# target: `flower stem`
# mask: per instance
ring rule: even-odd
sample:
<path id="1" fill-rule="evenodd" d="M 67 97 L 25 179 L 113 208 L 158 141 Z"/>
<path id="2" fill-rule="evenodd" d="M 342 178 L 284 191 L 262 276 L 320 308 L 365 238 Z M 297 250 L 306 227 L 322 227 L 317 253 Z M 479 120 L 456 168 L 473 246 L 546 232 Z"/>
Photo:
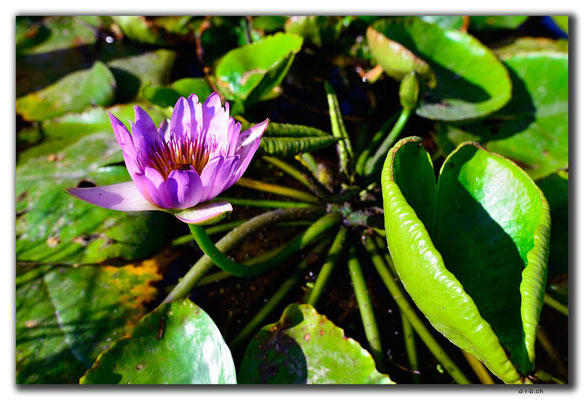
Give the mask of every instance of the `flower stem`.
<path id="1" fill-rule="evenodd" d="M 409 367 L 412 372 L 412 383 L 416 384 L 420 382 L 420 378 L 418 368 L 418 361 L 416 343 L 415 338 L 415 334 L 411 324 L 407 318 L 404 313 L 400 313 L 401 317 L 406 352 L 409 364 Z"/>
<path id="2" fill-rule="evenodd" d="M 338 213 L 331 213 L 322 217 L 310 226 L 306 231 L 290 242 L 279 252 L 273 257 L 266 261 L 254 264 L 242 264 L 234 261 L 229 258 L 219 249 L 215 245 L 211 240 L 202 226 L 196 225 L 188 225 L 195 240 L 203 252 L 210 257 L 214 264 L 218 266 L 225 271 L 237 276 L 246 277 L 258 275 L 269 269 L 279 265 L 286 260 L 289 256 L 302 249 L 320 237 L 328 231 L 339 224 L 342 216 Z"/>
<path id="3" fill-rule="evenodd" d="M 305 303 L 315 306 L 317 303 L 336 264 L 342 252 L 347 236 L 347 229 L 343 227 L 339 231 L 336 236 L 330 249 L 325 262 L 321 269 L 315 282 L 307 297 Z"/>
<path id="4" fill-rule="evenodd" d="M 277 158 L 268 156 L 261 157 L 266 161 L 277 167 L 286 173 L 294 178 L 299 182 L 309 189 L 313 190 L 312 186 L 305 175 L 297 169 L 291 165 Z"/>
<path id="5" fill-rule="evenodd" d="M 475 357 L 471 354 L 461 349 L 461 351 L 465 357 L 471 367 L 479 379 L 483 384 L 495 384 L 493 379 L 483 364 Z"/>
<path id="6" fill-rule="evenodd" d="M 281 208 L 279 209 L 288 208 L 318 208 L 318 205 L 302 202 L 297 202 L 274 200 L 249 199 L 243 198 L 234 198 L 218 197 L 215 199 L 220 200 L 228 201 L 232 204 L 238 206 L 245 206 L 263 208 Z"/>
<path id="7" fill-rule="evenodd" d="M 226 252 L 232 249 L 248 235 L 257 231 L 267 225 L 282 221 L 295 220 L 314 217 L 321 213 L 317 210 L 313 209 L 293 208 L 287 209 L 280 209 L 261 214 L 252 218 L 230 232 L 217 242 L 216 247 L 219 251 Z M 187 296 L 190 291 L 214 264 L 210 257 L 203 255 L 191 268 L 173 289 L 163 301 L 164 304 Z"/>
<path id="8" fill-rule="evenodd" d="M 376 179 L 389 150 L 399 137 L 411 114 L 412 109 L 403 108 L 397 121 L 390 132 L 378 147 L 374 155 L 366 162 L 363 174 L 366 183 L 369 183 Z"/>
<path id="9" fill-rule="evenodd" d="M 287 278 L 272 296 L 246 325 L 234 339 L 229 343 L 229 347 L 233 349 L 241 345 L 248 337 L 254 333 L 257 329 L 292 289 L 297 283 L 300 277 L 300 271 L 307 269 L 309 257 L 304 257 L 303 261 L 299 264 L 297 271 Z M 318 243 L 312 251 L 312 253 L 318 253 L 322 251 L 330 241 L 326 238 Z"/>
<path id="10" fill-rule="evenodd" d="M 420 338 L 435 357 L 443 366 L 455 381 L 460 384 L 470 384 L 471 382 L 458 367 L 437 342 L 418 316 L 407 300 L 404 293 L 396 281 L 388 266 L 392 264 L 389 255 L 383 258 L 369 236 L 366 242 L 366 248 L 377 271 L 400 310 L 405 315 Z"/>
<path id="11" fill-rule="evenodd" d="M 567 316 L 569 312 L 568 307 L 563 304 L 555 299 L 551 296 L 549 294 L 545 293 L 544 298 L 544 303 L 557 311 Z"/>
<path id="12" fill-rule="evenodd" d="M 363 274 L 361 266 L 357 257 L 356 247 L 352 246 L 349 249 L 348 266 L 363 325 L 372 355 L 377 365 L 377 369 L 384 370 L 383 354 L 379 332 L 367 287 Z"/>
<path id="13" fill-rule="evenodd" d="M 395 122 L 397 119 L 399 114 L 395 114 L 385 121 L 379 129 L 373 136 L 369 144 L 360 154 L 358 158 L 356 163 L 355 170 L 358 175 L 364 175 L 365 166 L 371 154 L 373 153 L 379 148 L 380 144 L 386 136 L 389 129 Z"/>
<path id="14" fill-rule="evenodd" d="M 254 189 L 265 192 L 272 193 L 284 196 L 311 203 L 318 203 L 319 199 L 315 196 L 309 193 L 287 187 L 263 182 L 247 178 L 240 178 L 236 183 L 236 185 Z"/>
<path id="15" fill-rule="evenodd" d="M 211 226 L 205 229 L 208 235 L 212 235 L 225 232 L 230 230 L 241 225 L 246 221 L 240 220 L 217 225 Z M 272 226 L 277 227 L 309 226 L 311 225 L 313 221 L 292 221 L 288 222 L 282 222 L 273 224 Z M 192 242 L 194 241 L 192 234 L 189 234 L 181 236 L 175 239 L 171 242 L 171 246 L 177 246 Z"/>

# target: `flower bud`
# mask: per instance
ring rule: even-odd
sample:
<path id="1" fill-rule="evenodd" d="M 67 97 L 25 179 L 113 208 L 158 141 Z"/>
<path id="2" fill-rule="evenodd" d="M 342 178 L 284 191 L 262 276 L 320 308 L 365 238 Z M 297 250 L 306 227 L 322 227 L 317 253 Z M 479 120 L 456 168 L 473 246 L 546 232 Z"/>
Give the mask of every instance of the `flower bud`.
<path id="1" fill-rule="evenodd" d="M 399 90 L 400 100 L 401 105 L 405 109 L 411 110 L 415 109 L 417 104 L 420 90 L 420 82 L 419 77 L 415 71 L 411 71 L 402 79 Z"/>

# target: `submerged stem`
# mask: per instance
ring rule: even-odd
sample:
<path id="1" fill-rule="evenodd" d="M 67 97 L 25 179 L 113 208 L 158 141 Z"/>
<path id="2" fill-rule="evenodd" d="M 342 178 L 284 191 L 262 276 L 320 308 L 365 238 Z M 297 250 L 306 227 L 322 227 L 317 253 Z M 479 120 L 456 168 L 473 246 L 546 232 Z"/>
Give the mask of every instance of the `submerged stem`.
<path id="1" fill-rule="evenodd" d="M 471 354 L 461 349 L 461 351 L 478 378 L 484 384 L 495 384 L 495 382 L 483 364 L 475 357 Z"/>
<path id="2" fill-rule="evenodd" d="M 336 264 L 343 250 L 343 247 L 346 241 L 347 235 L 347 229 L 343 227 L 339 231 L 336 236 L 330 249 L 325 262 L 320 271 L 312 289 L 310 291 L 305 302 L 314 306 L 316 305 Z"/>
<path id="3" fill-rule="evenodd" d="M 404 293 L 396 281 L 388 266 L 392 262 L 388 254 L 384 259 L 369 236 L 365 246 L 376 269 L 400 310 L 407 317 L 417 334 L 434 356 L 457 383 L 462 384 L 470 384 L 471 382 L 442 348 L 429 331 L 408 302 Z"/>
<path id="4" fill-rule="evenodd" d="M 378 147 L 374 155 L 369 158 L 366 163 L 363 171 L 363 175 L 367 183 L 371 182 L 376 179 L 389 150 L 399 137 L 411 114 L 412 109 L 403 108 L 397 121 L 390 132 Z"/>
<path id="5" fill-rule="evenodd" d="M 342 216 L 338 213 L 327 214 L 315 222 L 303 233 L 283 247 L 284 248 L 267 261 L 253 264 L 242 264 L 234 261 L 229 258 L 219 249 L 215 245 L 211 240 L 202 226 L 196 225 L 188 225 L 191 231 L 195 240 L 201 249 L 212 261 L 216 265 L 222 269 L 237 276 L 244 277 L 254 276 L 259 274 L 284 262 L 289 256 L 302 249 L 320 237 L 325 233 L 340 223 Z"/>
<path id="6" fill-rule="evenodd" d="M 315 196 L 309 193 L 287 187 L 263 182 L 247 178 L 241 178 L 237 181 L 236 185 L 245 187 L 261 191 L 280 195 L 311 203 L 318 203 L 318 198 Z"/>
<path id="7" fill-rule="evenodd" d="M 544 298 L 544 303 L 557 311 L 565 315 L 566 316 L 568 316 L 569 312 L 568 307 L 563 304 L 555 299 L 551 296 L 549 294 L 545 293 Z"/>
<path id="8" fill-rule="evenodd" d="M 401 317 L 404 339 L 407 357 L 409 363 L 409 367 L 412 372 L 412 383 L 416 384 L 420 382 L 420 378 L 418 368 L 418 361 L 416 344 L 414 331 L 411 324 L 407 318 L 404 313 L 400 313 Z"/>
<path id="9" fill-rule="evenodd" d="M 368 290 L 363 274 L 361 266 L 357 257 L 356 247 L 352 246 L 349 249 L 348 266 L 361 317 L 363 325 L 372 355 L 377 365 L 377 369 L 384 370 L 384 364 L 382 348 L 379 332 Z"/>
<path id="10" fill-rule="evenodd" d="M 295 202 L 289 201 L 271 200 L 238 198 L 216 197 L 216 200 L 221 200 L 230 202 L 232 205 L 241 206 L 245 206 L 261 208 L 278 208 L 282 209 L 287 208 L 322 208 L 317 205 L 304 202 Z"/>
<path id="11" fill-rule="evenodd" d="M 267 225 L 281 221 L 302 219 L 314 217 L 320 214 L 319 210 L 298 208 L 291 208 L 287 209 L 280 209 L 261 214 L 252 218 L 238 227 L 232 230 L 216 243 L 216 247 L 219 251 L 226 252 L 233 248 L 248 235 L 257 231 Z M 195 285 L 206 273 L 214 264 L 210 257 L 203 255 L 185 275 L 163 301 L 164 304 L 185 297 Z"/>
<path id="12" fill-rule="evenodd" d="M 312 186 L 305 175 L 300 171 L 291 165 L 277 158 L 268 156 L 261 157 L 266 161 L 277 167 L 295 179 L 309 189 L 313 190 Z"/>

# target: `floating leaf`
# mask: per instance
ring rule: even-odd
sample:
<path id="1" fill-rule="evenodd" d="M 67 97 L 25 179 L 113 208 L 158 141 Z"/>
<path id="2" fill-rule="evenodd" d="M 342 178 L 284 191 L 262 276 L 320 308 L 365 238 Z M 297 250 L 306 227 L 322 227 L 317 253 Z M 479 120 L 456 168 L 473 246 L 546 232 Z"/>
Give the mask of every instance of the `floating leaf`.
<path id="1" fill-rule="evenodd" d="M 415 112 L 422 117 L 439 120 L 461 120 L 481 117 L 499 109 L 507 103 L 511 96 L 511 83 L 507 72 L 502 64 L 491 51 L 470 35 L 461 31 L 444 29 L 437 25 L 423 21 L 415 16 L 404 18 L 391 18 L 377 21 L 367 29 L 368 42 L 374 57 L 383 68 L 387 74 L 397 79 L 402 79 L 408 72 L 415 71 L 427 80 L 430 90 L 425 93 L 419 106 Z"/>
<path id="2" fill-rule="evenodd" d="M 276 323 L 265 326 L 256 334 L 249 344 L 244 354 L 238 377 L 240 383 L 296 384 L 300 383 L 317 384 L 389 384 L 393 383 L 387 375 L 379 373 L 375 368 L 375 363 L 371 355 L 354 340 L 344 336 L 344 331 L 335 325 L 323 315 L 318 314 L 312 306 L 307 304 L 291 304 L 284 311 L 280 320 Z"/>
<path id="3" fill-rule="evenodd" d="M 121 266 L 110 266 L 90 265 L 78 267 L 59 265 L 24 266 L 17 269 L 16 286 L 16 383 L 76 383 L 84 372 L 94 361 L 100 352 L 116 339 L 125 335 L 130 329 L 147 311 L 143 303 L 154 300 L 156 289 L 152 283 L 161 279 L 160 269 L 165 267 L 174 256 L 170 254 L 163 254 L 140 263 Z"/>
<path id="4" fill-rule="evenodd" d="M 165 86 L 148 86 L 143 89 L 142 96 L 143 97 L 152 104 L 165 108 L 166 107 L 173 107 L 181 96 L 187 98 L 192 94 L 196 94 L 202 103 L 213 91 L 208 82 L 203 78 L 183 78 L 172 83 L 172 84 Z"/>
<path id="5" fill-rule="evenodd" d="M 167 238 L 165 229 L 169 216 L 159 212 L 126 213 L 103 209 L 81 201 L 65 193 L 62 188 L 89 185 L 104 185 L 118 183 L 131 180 L 124 166 L 118 164 L 122 161 L 122 153 L 112 132 L 99 132 L 84 136 L 72 144 L 54 153 L 30 159 L 16 168 L 16 235 L 16 255 L 18 260 L 25 261 L 82 263 L 93 263 L 117 257 L 128 259 L 148 257 L 162 248 Z"/>
<path id="6" fill-rule="evenodd" d="M 254 29 L 268 32 L 272 32 L 278 30 L 283 29 L 285 24 L 289 17 L 285 16 L 258 16 L 253 18 L 252 25 Z"/>
<path id="7" fill-rule="evenodd" d="M 470 143 L 463 144 L 448 157 L 441 169 L 437 187 L 429 179 L 433 174 L 433 167 L 420 138 L 406 138 L 397 143 L 388 155 L 382 176 L 385 223 L 388 247 L 400 278 L 411 297 L 435 328 L 455 344 L 479 359 L 496 375 L 507 383 L 518 383 L 534 369 L 535 336 L 543 300 L 546 278 L 550 220 L 548 205 L 542 193 L 526 173 L 510 161 Z M 416 175 L 425 178 L 419 181 L 410 180 L 413 169 Z M 436 192 L 435 206 L 432 210 L 432 192 Z"/>
<path id="8" fill-rule="evenodd" d="M 445 29 L 460 29 L 465 30 L 465 26 L 467 23 L 464 18 L 468 19 L 468 17 L 449 15 L 442 15 L 440 16 L 420 16 L 419 18 L 426 22 L 432 23 L 437 25 Z"/>
<path id="9" fill-rule="evenodd" d="M 83 384 L 94 384 L 98 383 L 117 384 L 230 384 L 236 383 L 234 366 L 230 351 L 213 321 L 203 310 L 187 299 L 183 299 L 161 305 L 141 320 L 128 338 L 120 339 L 100 355 L 95 363 L 79 382 Z"/>
<path id="10" fill-rule="evenodd" d="M 82 46 L 93 45 L 97 39 L 97 34 L 91 26 L 83 21 L 81 17 L 60 16 L 58 17 L 48 17 L 43 20 L 42 24 L 36 24 L 31 26 L 28 30 L 17 37 L 17 49 L 20 54 L 36 54 L 47 53 Z M 18 19 L 23 17 L 16 17 Z"/>
<path id="11" fill-rule="evenodd" d="M 100 105 L 105 106 L 110 105 L 114 99 L 116 82 L 112 73 L 102 62 L 96 62 L 91 69 L 72 73 L 46 88 L 17 99 L 16 104 L 16 110 L 25 120 L 38 121 L 56 117 L 68 112 L 80 111 L 90 106 Z"/>
<path id="12" fill-rule="evenodd" d="M 528 19 L 528 16 L 519 16 L 505 15 L 503 16 L 470 16 L 470 21 L 469 30 L 485 31 L 504 29 L 516 29 Z"/>
<path id="13" fill-rule="evenodd" d="M 138 94 L 141 88 L 147 84 L 154 85 L 164 85 L 168 83 L 174 62 L 176 58 L 176 52 L 169 50 L 162 49 L 133 56 L 115 59 L 107 63 L 114 75 L 118 86 L 118 101 L 123 102 L 129 101 L 135 98 Z"/>
<path id="14" fill-rule="evenodd" d="M 297 52 L 302 48 L 302 38 L 292 34 L 278 33 L 271 36 L 267 36 L 260 41 L 237 48 L 228 52 L 219 62 L 216 69 L 216 75 L 219 85 L 228 93 L 230 98 L 244 100 L 251 102 L 257 102 L 267 95 L 282 82 Z"/>
<path id="15" fill-rule="evenodd" d="M 168 43 L 164 36 L 164 32 L 159 32 L 153 24 L 143 16 L 112 16 L 113 21 L 118 25 L 125 36 L 131 40 L 143 43 L 155 45 L 164 45 Z"/>
<path id="16" fill-rule="evenodd" d="M 446 149 L 451 148 L 463 140 L 474 140 L 482 142 L 486 148 L 519 162 L 535 180 L 568 166 L 568 146 L 569 142 L 568 131 L 568 72 L 569 62 L 567 53 L 554 50 L 548 51 L 549 46 L 541 47 L 539 51 L 524 51 L 525 46 L 514 46 L 515 55 L 508 50 L 501 51 L 505 56 L 504 61 L 511 74 L 513 85 L 513 98 L 507 105 L 484 121 L 468 125 L 440 127 L 439 133 L 442 137 L 442 145 L 446 144 Z"/>

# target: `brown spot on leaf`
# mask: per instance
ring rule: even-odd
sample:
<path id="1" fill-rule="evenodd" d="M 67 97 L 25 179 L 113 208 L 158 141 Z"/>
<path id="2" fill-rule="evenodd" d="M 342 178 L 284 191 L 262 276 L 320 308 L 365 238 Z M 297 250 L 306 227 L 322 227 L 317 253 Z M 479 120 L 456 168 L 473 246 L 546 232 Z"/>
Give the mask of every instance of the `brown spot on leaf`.
<path id="1" fill-rule="evenodd" d="M 25 327 L 28 328 L 32 328 L 36 326 L 37 326 L 38 322 L 37 320 L 29 320 L 25 322 Z"/>
<path id="2" fill-rule="evenodd" d="M 310 339 L 310 334 L 308 333 L 304 336 L 304 340 L 307 341 L 311 340 Z"/>
<path id="3" fill-rule="evenodd" d="M 60 237 L 58 236 L 52 236 L 48 238 L 46 242 L 49 247 L 53 248 L 57 246 L 60 242 Z"/>

